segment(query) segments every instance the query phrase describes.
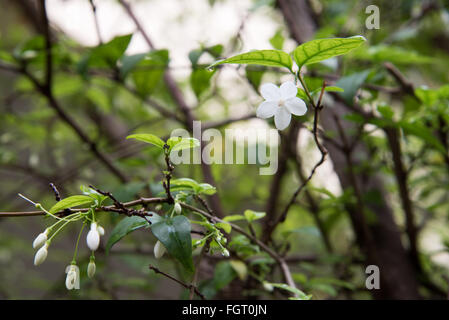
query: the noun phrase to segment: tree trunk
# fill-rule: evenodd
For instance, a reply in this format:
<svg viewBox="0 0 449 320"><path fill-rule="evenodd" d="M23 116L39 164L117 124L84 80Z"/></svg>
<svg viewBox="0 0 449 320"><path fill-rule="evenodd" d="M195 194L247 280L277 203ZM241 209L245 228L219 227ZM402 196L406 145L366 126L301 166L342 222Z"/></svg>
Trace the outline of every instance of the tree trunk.
<svg viewBox="0 0 449 320"><path fill-rule="evenodd" d="M374 264L380 268L380 290L372 290L373 298L378 299L419 299L418 284L416 271L410 258L403 246L399 229L393 218L393 212L386 200L386 192L379 174L375 173L359 172L355 173L353 180L348 172L348 156L331 144L324 142L343 189L358 187L361 195L371 192L375 192L381 196L382 203L368 203L362 199L364 208L375 214L376 220L366 223L364 212L360 212L360 207L348 206L348 210L358 244L366 257L365 265ZM299 43L312 39L317 24L310 8L305 0L278 0L278 5L293 38ZM326 132L338 132L335 116L340 119L347 136L353 125L349 122L342 120L347 110L344 104L340 102L335 102L331 105L327 105L321 113L321 125ZM357 155L357 159L351 159L356 168L361 159L369 159L369 155L365 146L360 141L352 154ZM340 141L340 146L344 143Z"/></svg>

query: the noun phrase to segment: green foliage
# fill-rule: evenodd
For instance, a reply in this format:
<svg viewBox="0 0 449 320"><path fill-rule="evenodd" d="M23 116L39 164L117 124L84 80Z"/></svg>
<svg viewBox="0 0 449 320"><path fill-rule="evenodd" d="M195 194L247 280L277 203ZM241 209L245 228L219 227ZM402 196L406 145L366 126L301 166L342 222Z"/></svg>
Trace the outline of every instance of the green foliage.
<svg viewBox="0 0 449 320"><path fill-rule="evenodd" d="M212 195L216 193L216 188L206 183L199 183L192 179L188 178L182 178L178 179L175 179L171 180L171 185L173 186L172 190L175 191L185 190L192 191L193 193L198 195L203 194L208 195Z"/></svg>
<svg viewBox="0 0 449 320"><path fill-rule="evenodd" d="M104 68L117 68L118 61L122 56L127 48L131 40L132 35L130 33L129 35L119 36L114 38L110 41L93 48L87 53L84 56L78 65L78 72L87 78L89 68L95 67Z"/></svg>
<svg viewBox="0 0 449 320"><path fill-rule="evenodd" d="M156 136L152 134L134 134L126 137L128 138L126 139L134 139L157 146L159 149L163 149L165 145L165 143L163 140Z"/></svg>
<svg viewBox="0 0 449 320"><path fill-rule="evenodd" d="M297 47L293 53L294 59L300 69L303 65L308 65L322 61L336 56L345 54L363 44L367 40L362 36L353 36L355 37L343 38L319 39L307 42Z"/></svg>
<svg viewBox="0 0 449 320"><path fill-rule="evenodd" d="M76 196L71 196L63 199L52 206L49 212L53 214L65 209L70 208L77 207L83 205L87 205L92 203L96 200L93 197L85 195L74 195Z"/></svg>
<svg viewBox="0 0 449 320"><path fill-rule="evenodd" d="M297 296L295 297L288 298L291 300L309 300L313 297L311 295L307 295L303 292L300 290L296 288L293 288L285 284L281 283L270 283L273 287L288 291L293 293Z"/></svg>
<svg viewBox="0 0 449 320"><path fill-rule="evenodd" d="M191 229L190 222L185 216L175 216L174 218L166 217L151 225L151 229L156 238L162 243L170 254L179 261L188 272L193 272L194 270L192 256L192 242L190 233Z"/></svg>
<svg viewBox="0 0 449 320"><path fill-rule="evenodd" d="M150 226L147 220L141 217L137 216L133 216L131 217L127 217L123 219L115 226L110 235L105 249L108 254L113 245L120 241L124 237L133 231L145 227ZM159 219L155 220L158 221Z"/></svg>
<svg viewBox="0 0 449 320"><path fill-rule="evenodd" d="M231 64L253 64L267 66L281 67L285 67L291 70L292 66L292 60L290 56L286 53L282 51L276 50L257 50L241 54L222 60L217 61L209 66L208 68L212 68L224 63Z"/></svg>
<svg viewBox="0 0 449 320"><path fill-rule="evenodd" d="M145 97L153 93L160 83L166 68L167 68L169 61L169 54L167 50L156 50L149 53L136 63L131 75L133 81L137 92L140 96ZM130 62L128 58L127 68L128 70ZM123 68L125 65L123 62Z"/></svg>

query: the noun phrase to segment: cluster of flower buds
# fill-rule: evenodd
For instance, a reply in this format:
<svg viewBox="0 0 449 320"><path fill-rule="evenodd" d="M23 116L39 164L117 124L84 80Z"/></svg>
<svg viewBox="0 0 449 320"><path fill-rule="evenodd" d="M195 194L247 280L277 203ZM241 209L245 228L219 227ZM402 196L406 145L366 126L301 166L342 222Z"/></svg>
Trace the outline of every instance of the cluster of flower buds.
<svg viewBox="0 0 449 320"><path fill-rule="evenodd" d="M90 250L95 251L98 249L100 242L100 236L104 236L104 229L95 222L92 222L90 226L90 230L87 235L86 241L88 246Z"/></svg>
<svg viewBox="0 0 449 320"><path fill-rule="evenodd" d="M39 247L41 248L36 252L34 260L34 265L39 265L43 263L47 257L48 251L49 242L47 241L50 230L48 227L46 230L38 235L33 242L33 248L35 249Z"/></svg>

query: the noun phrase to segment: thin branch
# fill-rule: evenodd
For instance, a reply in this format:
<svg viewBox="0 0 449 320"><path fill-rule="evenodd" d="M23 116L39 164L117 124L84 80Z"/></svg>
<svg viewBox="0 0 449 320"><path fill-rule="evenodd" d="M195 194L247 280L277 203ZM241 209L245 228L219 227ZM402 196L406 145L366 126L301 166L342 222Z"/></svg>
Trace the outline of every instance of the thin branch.
<svg viewBox="0 0 449 320"><path fill-rule="evenodd" d="M185 288L189 290L193 290L194 293L199 296L202 300L206 300L205 296L199 291L197 287L191 284L189 285L164 272L160 270L152 265L149 265L149 269L153 270L155 273L160 274L173 281L179 284Z"/></svg>
<svg viewBox="0 0 449 320"><path fill-rule="evenodd" d="M406 231L408 238L412 260L418 271L421 267L417 245L418 239L418 231L416 226L412 203L407 182L408 176L402 160L402 153L399 138L399 133L397 128L385 128L384 131L386 135L391 151L393 161L395 178L398 185L402 208L404 211L406 219Z"/></svg>
<svg viewBox="0 0 449 320"><path fill-rule="evenodd" d="M97 35L99 42L99 44L102 44L103 42L101 35L98 18L97 13L97 8L94 2L94 0L89 0L90 5L92 10L93 15L95 24L95 27Z"/></svg>
<svg viewBox="0 0 449 320"><path fill-rule="evenodd" d="M164 81L172 98L179 109L183 114L185 118L184 124L189 131L193 133L193 123L195 119L191 109L187 104L184 98L181 90L177 85L174 79L167 70L164 74ZM137 18L128 2L124 0L119 0L119 2L133 21L146 42L150 49L155 49L155 47L148 34L147 34ZM204 178L206 182L216 187L216 184L210 166L202 161L201 163L201 167ZM213 194L210 198L212 206L217 216L224 216L220 200L218 194ZM200 148L204 148L202 144Z"/></svg>
<svg viewBox="0 0 449 320"><path fill-rule="evenodd" d="M314 139L315 143L321 154L320 160L315 164L311 171L309 175L297 189L291 197L290 200L283 211L271 225L273 226L268 230L271 233L279 223L282 223L286 219L288 212L290 208L296 201L296 199L299 194L313 177L317 169L323 164L325 160L327 155L327 151L324 147L319 140L318 135L318 129L319 117L320 111L324 108L321 104L325 89L327 83L323 82L322 88L320 96L317 104L314 104L313 100L305 86L305 84L300 75L299 76L300 82L302 83L313 107L314 111L313 134Z"/></svg>
<svg viewBox="0 0 449 320"><path fill-rule="evenodd" d="M209 249L210 239L208 239L202 248L199 256L195 264L195 271L192 280L191 284L190 291L189 299L192 300L195 292L196 284L198 280L200 265L202 260L205 255L205 254Z"/></svg>

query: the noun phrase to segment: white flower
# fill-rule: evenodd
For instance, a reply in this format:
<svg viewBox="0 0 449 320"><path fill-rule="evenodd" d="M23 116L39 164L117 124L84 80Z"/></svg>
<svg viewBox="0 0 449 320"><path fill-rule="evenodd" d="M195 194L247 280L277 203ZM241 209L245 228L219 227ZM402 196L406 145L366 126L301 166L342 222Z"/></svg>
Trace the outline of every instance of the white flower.
<svg viewBox="0 0 449 320"><path fill-rule="evenodd" d="M161 258L164 254L166 250L166 249L162 243L158 240L155 245L154 248L154 254L156 259L157 259Z"/></svg>
<svg viewBox="0 0 449 320"><path fill-rule="evenodd" d="M297 97L297 87L293 82L289 81L284 83L279 87L272 83L266 83L261 86L260 92L265 101L260 104L257 110L257 117L264 119L274 116L275 127L279 130L283 130L288 126L291 120L291 114L300 116L305 114L307 111L306 103L301 99Z"/></svg>
<svg viewBox="0 0 449 320"><path fill-rule="evenodd" d="M97 228L97 225L94 221L91 225L91 228L87 235L87 237L86 239L88 247L93 251L97 250L99 246L100 240L100 236L99 232Z"/></svg>
<svg viewBox="0 0 449 320"><path fill-rule="evenodd" d="M65 283L68 290L76 289L80 289L80 274L79 267L75 265L71 264L72 265L67 266L66 271L67 274Z"/></svg>
<svg viewBox="0 0 449 320"><path fill-rule="evenodd" d="M105 232L104 228L98 225L97 230L99 232L100 236L104 236Z"/></svg>
<svg viewBox="0 0 449 320"><path fill-rule="evenodd" d="M89 278L93 278L94 274L95 276L96 269L96 265L94 261L92 260L91 260L88 265L87 272L87 274Z"/></svg>
<svg viewBox="0 0 449 320"><path fill-rule="evenodd" d="M48 227L44 232L39 234L35 239L33 242L33 248L41 247L47 240L47 238L49 231Z"/></svg>
<svg viewBox="0 0 449 320"><path fill-rule="evenodd" d="M175 213L177 214L181 214L182 209L180 204L177 202L176 202L174 206Z"/></svg>
<svg viewBox="0 0 449 320"><path fill-rule="evenodd" d="M48 252L48 243L46 242L37 252L35 255L34 261L34 265L37 265L35 266L42 264L45 260L47 256Z"/></svg>

